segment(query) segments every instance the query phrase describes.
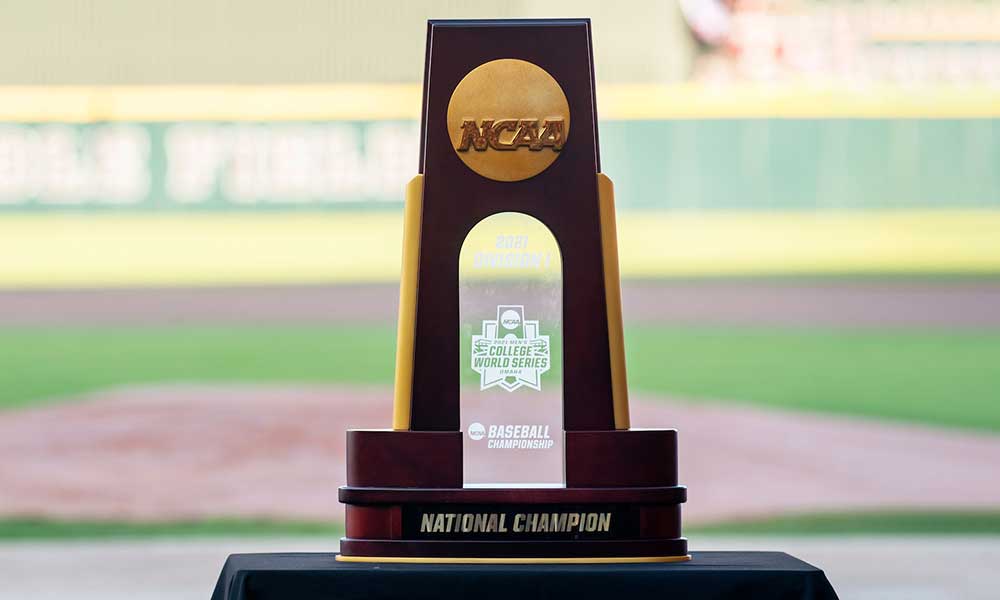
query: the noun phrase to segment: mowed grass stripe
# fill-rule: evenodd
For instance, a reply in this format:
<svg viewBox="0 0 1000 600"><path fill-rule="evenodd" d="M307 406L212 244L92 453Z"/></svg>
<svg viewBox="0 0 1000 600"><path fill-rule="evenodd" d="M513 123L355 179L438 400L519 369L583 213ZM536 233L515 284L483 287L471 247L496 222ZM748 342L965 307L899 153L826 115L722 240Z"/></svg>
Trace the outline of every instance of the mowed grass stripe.
<svg viewBox="0 0 1000 600"><path fill-rule="evenodd" d="M0 406L22 406L46 399L65 397L118 385L149 384L168 382L323 382L385 384L392 381L395 346L395 329L387 325L356 327L237 327L41 328L16 328L0 330Z"/></svg>
<svg viewBox="0 0 1000 600"><path fill-rule="evenodd" d="M689 537L708 535L946 535L1000 536L1000 511L981 511L881 511L807 514L686 526L684 532ZM264 538L278 536L319 536L333 540L343 535L343 524L332 522L237 519L214 519L187 521L143 522L99 521L76 521L45 519L16 519L0 519L0 541L35 540L112 539L179 537L222 537L239 536Z"/></svg>
<svg viewBox="0 0 1000 600"><path fill-rule="evenodd" d="M186 521L144 522L108 521L77 521L33 518L18 519L0 519L0 541L33 540L149 539L167 537L232 537L322 536L334 541L344 533L343 524L330 522L249 519L213 519Z"/></svg>
<svg viewBox="0 0 1000 600"><path fill-rule="evenodd" d="M402 221L398 210L368 212L160 214L23 214L3 216L0 226L0 288L51 288L192 285L275 284L339 282L397 282L400 273ZM886 274L919 275L945 273L979 275L1000 273L1000 210L902 211L836 211L790 212L712 211L697 212L621 211L618 218L621 271L624 278L787 275Z"/></svg>
<svg viewBox="0 0 1000 600"><path fill-rule="evenodd" d="M631 390L789 409L858 415L1000 432L1000 331L962 332L864 331L649 326L625 331ZM360 384L391 384L395 334L392 326L336 327L190 327L134 328L11 328L0 330L0 407L21 407L118 385L170 382L264 382Z"/></svg>
<svg viewBox="0 0 1000 600"><path fill-rule="evenodd" d="M1000 431L1000 332L813 330L755 328L635 328L628 331L627 348L632 389L788 409L847 414Z"/></svg>
<svg viewBox="0 0 1000 600"><path fill-rule="evenodd" d="M880 511L800 514L768 518L723 522L685 527L685 535L698 534L729 535L951 535L992 536L1000 535L1000 511L994 510L972 511L938 511L878 510Z"/></svg>

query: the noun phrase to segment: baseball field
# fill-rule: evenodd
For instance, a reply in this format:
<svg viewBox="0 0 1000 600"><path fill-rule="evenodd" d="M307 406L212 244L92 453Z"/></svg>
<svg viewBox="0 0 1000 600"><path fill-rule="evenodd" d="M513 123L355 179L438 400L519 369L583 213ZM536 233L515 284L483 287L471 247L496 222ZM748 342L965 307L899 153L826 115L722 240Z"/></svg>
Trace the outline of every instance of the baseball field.
<svg viewBox="0 0 1000 600"><path fill-rule="evenodd" d="M117 161L116 179L75 187L59 174L35 182L24 170L0 227L0 537L334 532L339 528L344 428L388 425L402 228L398 195L412 169L418 85L311 87L46 88L6 90L13 104L5 142L28 157L40 135L63 141L61 158L85 170L96 164L96 141L111 140L146 162ZM1000 530L1000 487L994 474L1000 453L1000 215L996 207L994 91L916 96L894 88L827 95L803 87L771 93L747 86L723 98L705 87L615 86L604 89L602 140L606 170L615 178L629 382L637 426L676 426L681 432L682 477L691 489L684 522L694 531L981 533ZM333 166L356 159L361 171L310 171L312 189L294 171L265 171L233 188L233 160L268 147L276 160L317 134L354 143L335 148ZM127 201L104 197L102 185L130 183Z"/></svg>
<svg viewBox="0 0 1000 600"><path fill-rule="evenodd" d="M335 488L343 482L343 429L388 425L395 338L399 218L390 213L163 217L31 215L3 219L0 245L31 257L37 268L25 271L17 260L0 263L0 394L0 519L0 535L8 538L308 533L335 535L341 514ZM628 373L636 426L676 426L681 432L682 477L691 489L686 521L694 532L862 532L979 533L1000 531L1000 484L994 475L1000 452L1000 253L997 216L987 210L943 213L807 214L623 215L620 224ZM685 271L701 261L701 274Z"/></svg>
<svg viewBox="0 0 1000 600"><path fill-rule="evenodd" d="M899 421L1000 432L1000 403L996 390L1000 380L1000 331L889 330L874 328L846 330L824 326L766 327L750 325L733 327L669 323L648 323L627 328L629 378L634 391L708 399L728 403L881 418ZM55 401L66 401L109 388L177 382L221 383L391 385L396 331L387 315L386 322L363 324L338 323L212 324L105 326L18 327L4 331L0 356L4 408L24 408Z"/></svg>
<svg viewBox="0 0 1000 600"><path fill-rule="evenodd" d="M478 460L476 448L496 448L492 425L545 424L581 385L563 386L570 360L604 356L556 316L602 310L575 285L585 272L586 240L618 246L631 428L677 428L679 482L688 488L681 518L696 572L716 569L702 551L786 552L821 569L841 598L861 600L991 600L1000 588L1000 12L1000 0L823 2L462 0L297 2L196 0L154 3L34 0L0 8L0 89L0 598L89 600L205 598L232 553L337 553L346 523L338 489L346 483L346 429L391 426L404 215L431 239L405 246L429 265L454 226L473 227L459 254L458 328L433 332L457 343L465 484L555 481L564 455L524 439L520 463ZM448 586L369 587L368 595L483 592L456 579ZM513 207L537 213L531 223L494 214L473 226L471 218ZM664 512L643 510L638 527L666 530ZM238 574L227 592L259 593L258 584ZM728 593L750 594L748 571L741 571ZM421 274L418 291L443 280L437 269ZM476 22L504 18L505 34ZM461 19L440 32L427 19ZM499 370L503 353L522 375ZM419 354L422 376L437 357ZM417 197L416 174L431 184Z"/></svg>

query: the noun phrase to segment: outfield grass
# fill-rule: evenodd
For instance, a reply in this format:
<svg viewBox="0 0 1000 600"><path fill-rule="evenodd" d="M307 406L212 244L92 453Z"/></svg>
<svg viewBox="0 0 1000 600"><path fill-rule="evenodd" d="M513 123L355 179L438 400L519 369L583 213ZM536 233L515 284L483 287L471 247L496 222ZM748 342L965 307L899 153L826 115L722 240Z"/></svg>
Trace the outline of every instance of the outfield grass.
<svg viewBox="0 0 1000 600"><path fill-rule="evenodd" d="M921 512L901 511L873 511L856 513L805 514L754 520L723 522L716 524L685 528L685 535L709 534L734 535L897 535L903 534L920 535L1000 535L1000 511L957 511L953 512L931 511Z"/></svg>
<svg viewBox="0 0 1000 600"><path fill-rule="evenodd" d="M357 327L187 327L21 328L0 330L0 406L14 407L124 384L171 382L336 382L364 384L383 384L392 382L396 330L389 325Z"/></svg>
<svg viewBox="0 0 1000 600"><path fill-rule="evenodd" d="M129 538L149 539L163 537L227 537L236 536L259 537L282 536L322 536L336 539L343 535L344 529L340 523L304 521L286 521L231 519L219 519L172 522L65 521L45 519L0 519L0 540L81 539Z"/></svg>
<svg viewBox="0 0 1000 600"><path fill-rule="evenodd" d="M626 330L629 374L632 390L792 409L850 414L999 431L1000 420L1000 331L935 332L644 326ZM250 327L191 326L187 327L16 328L0 329L0 407L17 407L123 384L171 382L329 382L355 384L391 384L394 355L394 328L387 326L296 326Z"/></svg>
<svg viewBox="0 0 1000 600"><path fill-rule="evenodd" d="M630 329L627 333L628 366L632 389L792 409L870 416L942 425L1000 430L1000 332L841 331L759 328L645 328Z"/></svg>
<svg viewBox="0 0 1000 600"><path fill-rule="evenodd" d="M754 520L726 522L684 528L684 535L691 538L705 535L1000 535L1000 511L959 512L875 512L812 514ZM319 536L333 540L343 536L343 526L337 523L310 521L282 521L235 519L217 519L197 521L164 522L65 521L42 519L0 519L0 541L33 540L110 539L132 538L147 539L166 537L230 537Z"/></svg>

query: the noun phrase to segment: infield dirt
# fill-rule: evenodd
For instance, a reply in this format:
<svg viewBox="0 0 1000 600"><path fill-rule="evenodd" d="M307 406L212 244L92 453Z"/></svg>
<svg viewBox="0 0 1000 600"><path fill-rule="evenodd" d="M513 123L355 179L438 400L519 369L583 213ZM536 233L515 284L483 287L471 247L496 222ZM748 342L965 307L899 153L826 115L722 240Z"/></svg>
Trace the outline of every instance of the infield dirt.
<svg viewBox="0 0 1000 600"><path fill-rule="evenodd" d="M0 480L5 484L0 500L0 517L31 516L72 519L175 520L209 517L264 517L288 519L341 520L336 488L344 482L344 430L348 427L387 427L391 409L390 390L317 387L168 386L118 389L63 404L0 413ZM1000 505L1000 480L995 475L1000 459L1000 437L952 430L699 403L693 404L641 396L633 399L633 426L676 427L680 432L681 482L690 487L685 522L696 523L798 512L883 508L986 508Z"/></svg>
<svg viewBox="0 0 1000 600"><path fill-rule="evenodd" d="M896 281L819 279L815 280L708 280L623 281L623 310L627 322L886 327L1000 327L1000 280ZM395 323L399 287L394 284L157 288L0 291L0 325L53 325L316 322Z"/></svg>

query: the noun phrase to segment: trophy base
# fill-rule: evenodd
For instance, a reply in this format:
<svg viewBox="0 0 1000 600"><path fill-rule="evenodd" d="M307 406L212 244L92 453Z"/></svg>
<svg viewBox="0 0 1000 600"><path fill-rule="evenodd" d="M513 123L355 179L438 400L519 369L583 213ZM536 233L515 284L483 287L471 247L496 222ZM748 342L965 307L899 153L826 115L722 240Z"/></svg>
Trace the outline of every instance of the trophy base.
<svg viewBox="0 0 1000 600"><path fill-rule="evenodd" d="M678 562L688 559L687 541L681 534L681 504L685 502L687 489L676 482L676 430L637 430L586 432L566 432L566 485L553 487L462 486L461 433L376 430L348 431L348 485L339 489L339 500L345 504L346 530L338 560L350 562L555 563Z"/></svg>
<svg viewBox="0 0 1000 600"><path fill-rule="evenodd" d="M347 555L338 554L334 560L341 562L366 563L436 564L567 564L627 564L672 563L686 562L691 560L691 554L672 556L577 557L445 557L429 556L425 557L411 556L387 556Z"/></svg>
<svg viewBox="0 0 1000 600"><path fill-rule="evenodd" d="M362 562L523 563L678 562L687 557L687 539L681 536L680 504L686 499L686 488L678 486L635 488L483 488L423 489L345 487L340 488L340 500L346 504L346 536L341 540L339 560Z"/></svg>
<svg viewBox="0 0 1000 600"><path fill-rule="evenodd" d="M346 504L347 535L340 541L340 560L349 562L484 563L589 563L676 562L687 560L687 539L681 536L681 504L686 499L687 489L680 485L636 488L513 488L491 487L450 488L384 488L347 486L340 488L340 500Z"/></svg>
<svg viewBox="0 0 1000 600"><path fill-rule="evenodd" d="M452 563L544 564L549 563L646 563L681 562L689 559L686 538L654 539L606 539L598 540L576 539L552 540L509 540L495 539L481 540L465 539L443 540L407 539L361 539L346 537L340 541L340 554L336 560L351 562Z"/></svg>

